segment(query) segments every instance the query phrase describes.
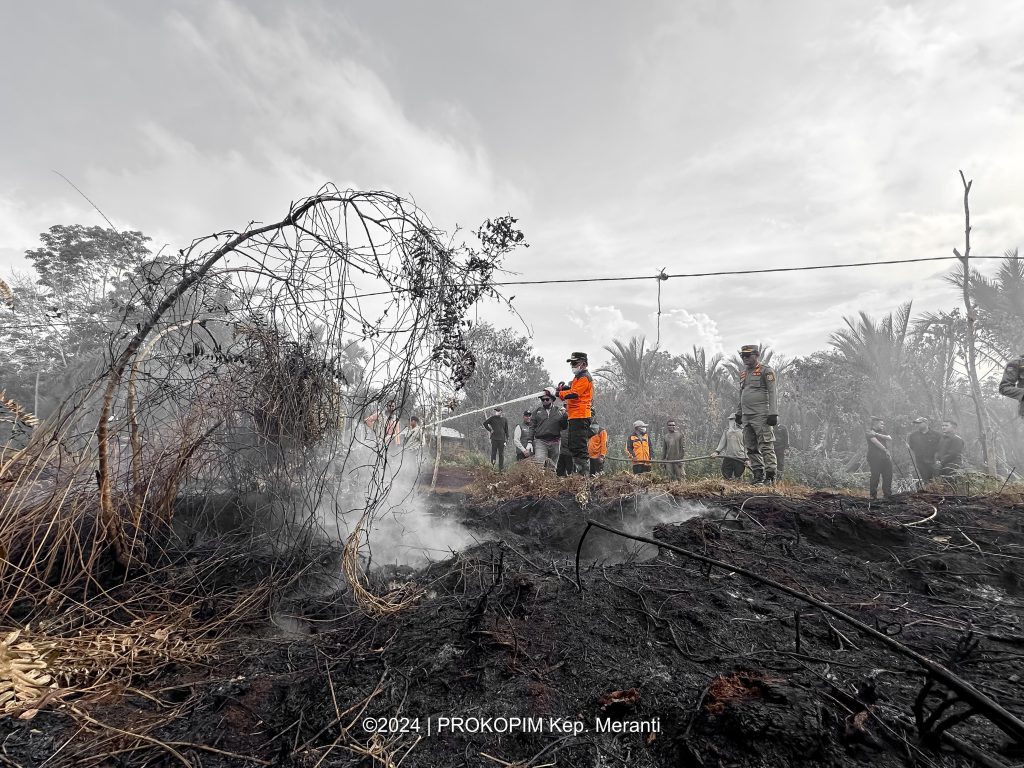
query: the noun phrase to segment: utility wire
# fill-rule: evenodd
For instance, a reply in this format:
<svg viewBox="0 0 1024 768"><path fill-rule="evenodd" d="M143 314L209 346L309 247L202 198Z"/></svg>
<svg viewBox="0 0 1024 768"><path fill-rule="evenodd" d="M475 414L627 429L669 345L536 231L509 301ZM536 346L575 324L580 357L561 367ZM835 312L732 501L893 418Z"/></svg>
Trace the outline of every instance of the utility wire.
<svg viewBox="0 0 1024 768"><path fill-rule="evenodd" d="M487 284L494 287L557 284L565 284L653 280L683 279L716 276L730 276L848 268L942 261L959 260L958 256L940 256L890 260L801 266L686 273L667 274L663 271L653 274L625 276L508 281L492 282ZM378 292L359 294L359 298L385 295L412 289L401 288ZM1006 256L971 256L972 259L989 260L1003 260Z"/></svg>
<svg viewBox="0 0 1024 768"><path fill-rule="evenodd" d="M834 264L721 271L690 273L666 274L662 271L653 275L613 277L565 279L495 282L493 286L535 285L541 284L644 280L656 279L660 280L705 277L774 273L859 267L953 260L958 260L958 256L943 256L941 257L929 257ZM1003 259L1005 256L971 256L972 259Z"/></svg>
<svg viewBox="0 0 1024 768"><path fill-rule="evenodd" d="M511 286L635 281L656 279L660 282L670 279L684 279L717 276L730 276L822 270L957 260L961 260L956 256L941 256L901 259L831 264L704 272L667 274L663 270L653 275L620 276L491 282L487 284L494 287ZM356 299L410 292L412 288L394 288L382 291L349 295L346 299ZM12 324L8 327L21 329L44 328L78 324L61 321L47 324ZM970 256L976 260L1003 260L1006 256ZM424 290L421 286L415 290Z"/></svg>

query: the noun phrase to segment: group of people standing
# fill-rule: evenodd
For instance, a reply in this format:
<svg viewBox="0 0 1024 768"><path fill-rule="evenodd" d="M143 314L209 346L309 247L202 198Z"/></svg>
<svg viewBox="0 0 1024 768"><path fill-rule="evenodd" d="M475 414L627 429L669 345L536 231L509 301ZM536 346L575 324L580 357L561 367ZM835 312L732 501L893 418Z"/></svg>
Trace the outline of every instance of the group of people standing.
<svg viewBox="0 0 1024 768"><path fill-rule="evenodd" d="M574 351L567 361L573 370L573 382L545 388L541 394L539 408L524 411L511 436L518 460L532 460L544 467L554 468L559 474L594 474L603 470L607 456L608 432L597 423L593 406L594 388L586 353ZM773 483L781 469L774 430L778 425L777 383L774 369L760 362L760 348L756 345L747 345L740 349L745 368L740 375L739 406L712 457L723 457L722 474L726 479L738 479L750 467L755 484ZM666 424L660 461L654 459L647 423L640 420L633 422L633 432L626 437L625 450L635 475L650 472L654 463L663 464L669 480L685 479L685 450L682 433L676 421L670 418ZM481 426L489 433L491 444L491 461L499 470L504 468L504 451L509 438L509 425L500 407L495 407Z"/></svg>
<svg viewBox="0 0 1024 768"><path fill-rule="evenodd" d="M922 416L913 420L917 428L906 438L916 476L923 485L937 478L952 480L963 467L964 440L957 433L958 423L953 419L944 420L941 425L941 433L931 430L929 418ZM871 498L876 499L880 480L883 497L891 497L894 462L892 457L893 438L887 433L885 419L875 415L866 433L867 447L867 460L870 472L869 489Z"/></svg>
<svg viewBox="0 0 1024 768"><path fill-rule="evenodd" d="M921 416L912 421L916 428L906 439L916 477L922 486L936 479L951 481L965 468L964 460L965 442L959 434L957 421L951 418L943 420L939 432L933 431L929 417ZM869 489L871 498L876 499L880 480L883 496L887 498L891 495L894 463L892 458L893 438L887 434L885 420L879 416L873 416L866 434L867 446L867 460L870 471ZM1007 362L998 392L1019 402L1018 413L1024 419L1024 355Z"/></svg>
<svg viewBox="0 0 1024 768"><path fill-rule="evenodd" d="M481 425L490 435L492 465L504 470L506 445L511 438L517 461L531 460L562 475L602 473L608 457L608 431L598 423L594 401L594 386L586 352L573 352L567 361L573 372L572 382L544 388L538 407L523 411L521 421L511 430L500 406ZM772 484L782 475L789 431L779 423L776 371L760 361L759 345L745 345L739 350L744 366L739 375L739 406L710 456L722 459L722 477L739 480L749 468L753 484ZM915 474L923 485L937 478L951 479L963 468L964 439L958 435L955 419L943 420L940 433L931 429L929 417L915 418L916 429L906 438ZM666 476L672 480L685 479L686 454L681 430L673 418L666 421L660 460L655 460L647 423L637 420L626 439L625 450L634 474L650 473L653 464L664 464ZM882 417L874 416L866 433L870 496L876 499L879 487L886 498L892 494L893 463L893 440ZM417 417L412 416L403 434L394 400L364 421L368 430L397 444L406 443L408 447L422 447L426 437ZM1024 355L1007 363L999 388L1000 393L1019 402L1019 414L1024 418Z"/></svg>
<svg viewBox="0 0 1024 768"><path fill-rule="evenodd" d="M532 411L526 410L512 434L517 460L532 460L544 467L554 468L561 474L577 473L587 475L602 471L607 451L607 432L594 422L593 396L594 389L587 353L573 352L567 360L573 373L573 381L545 388L540 397L540 405ZM491 447L491 462L501 470L504 466L504 448L508 438L508 422L503 415L500 407L496 407L489 418L483 422L483 428L490 433Z"/></svg>

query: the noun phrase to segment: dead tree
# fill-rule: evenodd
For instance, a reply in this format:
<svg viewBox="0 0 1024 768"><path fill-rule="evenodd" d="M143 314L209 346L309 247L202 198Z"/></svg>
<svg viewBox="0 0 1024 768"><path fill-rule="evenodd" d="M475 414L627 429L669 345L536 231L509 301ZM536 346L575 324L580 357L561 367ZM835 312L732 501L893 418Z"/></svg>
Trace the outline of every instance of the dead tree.
<svg viewBox="0 0 1024 768"><path fill-rule="evenodd" d="M523 241L510 216L486 222L476 234L481 246L455 245L413 204L389 192L341 191L329 185L313 196L293 204L282 221L199 239L180 253L180 267L155 291L152 283L129 304L142 308L114 335L127 341L115 352L99 394L99 418L95 423L98 496L97 542L110 548L116 561L128 569L143 558L148 528L165 515L186 467L236 414L248 414L277 450L285 438L292 444L322 440L326 429L342 434L339 424L361 422L367 411L394 400L400 408L428 383L446 380L455 391L472 372L472 358L463 336L466 312L484 296L498 297L491 280L502 256ZM389 492L389 444L387 438L364 448L376 457L361 465L370 472L360 510L369 515ZM366 385L343 405L341 393L350 389L337 360L351 345L360 345L370 362ZM140 461L142 446L159 438L161 455L174 458L161 477L153 460ZM115 463L122 444L130 446L130 472L119 471ZM157 486L165 511L154 512ZM281 461L277 465L291 469L295 462Z"/></svg>
<svg viewBox="0 0 1024 768"><path fill-rule="evenodd" d="M995 475L994 456L990 458L987 441L987 433L985 421L985 413L977 371L976 358L976 315L970 296L970 269L969 265L970 249L970 234L971 230L969 204L969 194L973 181L967 181L961 169L960 174L964 190L965 238L965 247L962 255L955 247L952 252L961 260L963 271L962 288L966 317L966 359L972 399L974 403L980 444L982 451L983 462L989 474Z"/></svg>

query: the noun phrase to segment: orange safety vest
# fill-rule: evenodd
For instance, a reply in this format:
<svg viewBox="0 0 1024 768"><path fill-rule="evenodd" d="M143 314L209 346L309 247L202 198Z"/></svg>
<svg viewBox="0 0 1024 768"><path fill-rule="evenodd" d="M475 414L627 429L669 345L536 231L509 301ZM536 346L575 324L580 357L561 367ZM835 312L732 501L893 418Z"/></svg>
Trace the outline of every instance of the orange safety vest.
<svg viewBox="0 0 1024 768"><path fill-rule="evenodd" d="M606 430L602 429L597 434L590 437L588 443L588 456L592 459L600 459L605 457L607 453L607 440L608 436Z"/></svg>
<svg viewBox="0 0 1024 768"><path fill-rule="evenodd" d="M565 402L568 419L592 418L591 406L593 395L593 382L589 371L583 371L580 375L576 376L568 388L560 390L558 395ZM574 397L567 397L567 395L574 395Z"/></svg>
<svg viewBox="0 0 1024 768"><path fill-rule="evenodd" d="M640 436L633 434L628 437L628 452L632 457L634 465L643 465L650 464L651 459L649 435Z"/></svg>

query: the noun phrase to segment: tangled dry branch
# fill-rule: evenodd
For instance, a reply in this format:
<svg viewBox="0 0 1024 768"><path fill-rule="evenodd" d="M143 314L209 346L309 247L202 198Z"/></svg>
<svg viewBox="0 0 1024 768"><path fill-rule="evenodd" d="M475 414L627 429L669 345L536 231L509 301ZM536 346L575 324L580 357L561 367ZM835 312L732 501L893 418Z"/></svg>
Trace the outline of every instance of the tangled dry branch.
<svg viewBox="0 0 1024 768"><path fill-rule="evenodd" d="M402 461L385 418L375 431L363 424L394 402L394 414L447 401L473 372L474 360L464 340L467 310L484 296L499 297L490 281L502 257L523 240L511 217L488 221L477 234L480 246L454 245L415 205L389 192L342 191L330 186L294 204L280 221L198 239L172 259L156 259L145 267L124 307L121 327L111 338L109 371L95 386L77 394L60 417L35 429L29 447L4 462L0 533L10 550L0 580L6 605L46 586L95 583L101 566L130 570L148 561L171 522L178 496L189 487L244 490L244 481L277 494L277 523L321 527L351 535L348 574L356 577L360 537L387 499ZM342 497L323 504L325 491ZM382 608L367 596L371 610Z"/></svg>

